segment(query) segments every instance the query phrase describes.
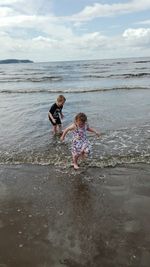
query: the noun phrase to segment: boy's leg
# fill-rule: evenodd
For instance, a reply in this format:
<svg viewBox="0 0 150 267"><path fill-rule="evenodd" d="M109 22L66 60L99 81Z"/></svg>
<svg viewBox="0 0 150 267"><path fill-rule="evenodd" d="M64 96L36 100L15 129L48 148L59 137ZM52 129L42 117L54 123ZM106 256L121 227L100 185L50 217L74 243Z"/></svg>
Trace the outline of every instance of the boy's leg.
<svg viewBox="0 0 150 267"><path fill-rule="evenodd" d="M53 127L53 133L56 134L57 130L57 124L53 122L49 116L47 117L49 117L49 121L50 121Z"/></svg>
<svg viewBox="0 0 150 267"><path fill-rule="evenodd" d="M56 118L56 130L58 134L61 134L62 132L62 127L60 118L58 118L60 117Z"/></svg>
<svg viewBox="0 0 150 267"><path fill-rule="evenodd" d="M62 125L61 124L57 125L58 127L58 131L61 135L62 133Z"/></svg>
<svg viewBox="0 0 150 267"><path fill-rule="evenodd" d="M57 125L53 125L53 133L56 134L57 132Z"/></svg>

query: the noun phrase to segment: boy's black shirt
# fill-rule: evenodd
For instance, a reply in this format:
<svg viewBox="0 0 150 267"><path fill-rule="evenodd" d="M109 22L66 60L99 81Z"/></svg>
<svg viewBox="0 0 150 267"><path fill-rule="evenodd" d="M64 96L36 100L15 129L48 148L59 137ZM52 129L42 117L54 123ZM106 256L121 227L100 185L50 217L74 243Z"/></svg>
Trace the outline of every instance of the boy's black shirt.
<svg viewBox="0 0 150 267"><path fill-rule="evenodd" d="M54 118L59 118L59 114L61 113L63 106L61 106L59 107L55 102L51 107L49 111L52 115Z"/></svg>

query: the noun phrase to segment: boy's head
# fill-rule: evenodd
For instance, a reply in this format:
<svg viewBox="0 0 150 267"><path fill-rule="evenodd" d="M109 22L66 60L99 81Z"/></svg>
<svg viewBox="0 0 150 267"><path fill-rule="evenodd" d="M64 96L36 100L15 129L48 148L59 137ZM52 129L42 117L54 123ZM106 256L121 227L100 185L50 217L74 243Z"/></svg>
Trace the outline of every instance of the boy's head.
<svg viewBox="0 0 150 267"><path fill-rule="evenodd" d="M57 98L57 105L59 106L63 106L66 100L66 99L63 95L59 95Z"/></svg>

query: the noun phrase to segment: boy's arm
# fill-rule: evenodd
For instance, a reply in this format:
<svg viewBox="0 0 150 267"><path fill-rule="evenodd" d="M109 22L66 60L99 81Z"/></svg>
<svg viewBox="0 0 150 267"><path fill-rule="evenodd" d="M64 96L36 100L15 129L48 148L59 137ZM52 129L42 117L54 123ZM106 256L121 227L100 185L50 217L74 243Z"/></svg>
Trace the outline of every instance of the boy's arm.
<svg viewBox="0 0 150 267"><path fill-rule="evenodd" d="M56 121L50 111L48 112L48 116L53 122L54 124Z"/></svg>
<svg viewBox="0 0 150 267"><path fill-rule="evenodd" d="M61 118L62 120L64 118L64 114L62 113L62 109L60 112Z"/></svg>

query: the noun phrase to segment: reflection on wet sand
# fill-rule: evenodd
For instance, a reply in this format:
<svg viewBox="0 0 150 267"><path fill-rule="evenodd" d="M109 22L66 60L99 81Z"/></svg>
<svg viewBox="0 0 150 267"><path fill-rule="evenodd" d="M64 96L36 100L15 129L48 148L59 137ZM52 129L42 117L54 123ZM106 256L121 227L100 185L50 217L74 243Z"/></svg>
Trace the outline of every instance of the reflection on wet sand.
<svg viewBox="0 0 150 267"><path fill-rule="evenodd" d="M19 165L13 166L1 165L0 172L0 266L11 267L31 267L35 266L40 267L59 267L63 266L70 267L112 267L116 266L123 267L127 266L134 267L149 267L150 263L150 254L149 250L150 244L150 230L149 226L150 216L149 208L150 202L150 185L149 180L150 166L145 164L139 164L106 169L92 168L83 169L79 172L74 172L70 168L66 173L51 166Z"/></svg>

